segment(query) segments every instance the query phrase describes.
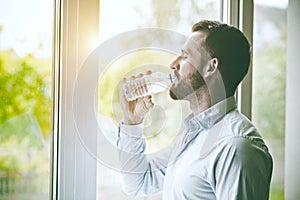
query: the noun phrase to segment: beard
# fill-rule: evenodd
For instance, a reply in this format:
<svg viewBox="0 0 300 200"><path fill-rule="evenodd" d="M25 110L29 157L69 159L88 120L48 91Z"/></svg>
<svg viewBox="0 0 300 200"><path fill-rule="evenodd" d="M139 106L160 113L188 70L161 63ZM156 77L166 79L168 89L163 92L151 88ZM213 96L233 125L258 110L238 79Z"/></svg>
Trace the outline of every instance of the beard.
<svg viewBox="0 0 300 200"><path fill-rule="evenodd" d="M191 73L186 76L181 78L177 71L175 74L177 78L178 82L177 80L171 87L169 91L169 93L170 97L174 100L183 100L187 98L188 96L192 94L199 89L207 85L206 84L204 80L204 79L200 73L197 70L193 73Z"/></svg>

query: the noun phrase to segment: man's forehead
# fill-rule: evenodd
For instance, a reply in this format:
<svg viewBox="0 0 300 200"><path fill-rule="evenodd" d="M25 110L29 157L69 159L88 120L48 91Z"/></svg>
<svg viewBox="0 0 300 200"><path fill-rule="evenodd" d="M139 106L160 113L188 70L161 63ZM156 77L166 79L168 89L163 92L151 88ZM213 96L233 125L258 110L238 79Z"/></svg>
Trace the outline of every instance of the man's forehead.
<svg viewBox="0 0 300 200"><path fill-rule="evenodd" d="M195 32L191 34L181 49L187 52L195 53L199 53L202 54L206 52L207 53L204 47L203 48L203 43L205 39L206 35L200 34L198 33L200 32Z"/></svg>

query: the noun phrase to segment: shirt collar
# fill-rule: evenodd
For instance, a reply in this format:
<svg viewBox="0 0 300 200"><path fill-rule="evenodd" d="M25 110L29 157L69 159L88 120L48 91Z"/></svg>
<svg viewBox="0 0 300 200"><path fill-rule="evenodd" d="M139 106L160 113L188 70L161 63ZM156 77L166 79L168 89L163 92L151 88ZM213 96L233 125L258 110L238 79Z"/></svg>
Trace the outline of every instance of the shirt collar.
<svg viewBox="0 0 300 200"><path fill-rule="evenodd" d="M186 126L189 127L190 131L197 130L202 127L205 129L209 129L210 128L219 121L229 112L235 109L236 109L236 104L234 96L231 96L219 102L206 110L195 116L191 113L184 121Z"/></svg>

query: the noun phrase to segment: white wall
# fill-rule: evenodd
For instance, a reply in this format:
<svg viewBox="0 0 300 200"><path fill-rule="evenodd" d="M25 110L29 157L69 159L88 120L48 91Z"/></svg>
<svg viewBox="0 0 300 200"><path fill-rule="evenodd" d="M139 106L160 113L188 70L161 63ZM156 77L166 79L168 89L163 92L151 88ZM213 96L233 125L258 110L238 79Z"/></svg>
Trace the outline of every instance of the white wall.
<svg viewBox="0 0 300 200"><path fill-rule="evenodd" d="M287 55L287 66L286 89L286 131L285 172L285 199L290 200L300 199L300 191L299 187L300 183L300 58L300 54L299 50L300 46L300 0L289 0L288 13L288 22Z"/></svg>

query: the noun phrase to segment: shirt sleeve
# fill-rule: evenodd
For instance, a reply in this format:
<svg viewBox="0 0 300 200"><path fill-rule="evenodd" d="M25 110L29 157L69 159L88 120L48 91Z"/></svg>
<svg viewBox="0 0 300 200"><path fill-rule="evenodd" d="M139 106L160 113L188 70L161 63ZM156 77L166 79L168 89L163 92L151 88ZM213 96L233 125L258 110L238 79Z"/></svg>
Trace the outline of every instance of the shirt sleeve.
<svg viewBox="0 0 300 200"><path fill-rule="evenodd" d="M143 135L143 124L135 125L128 125L120 124L117 144L119 155L120 165L122 171L123 185L123 189L126 194L133 196L141 196L158 193L162 190L164 178L171 150L170 147L166 150L158 152L151 156L145 154L146 146L146 141Z"/></svg>
<svg viewBox="0 0 300 200"><path fill-rule="evenodd" d="M244 137L234 137L225 145L223 150L217 161L215 175L215 191L218 200L251 200L256 199L265 200L269 200L269 193L273 162L271 157L264 145L262 141L251 140L251 139Z"/></svg>

